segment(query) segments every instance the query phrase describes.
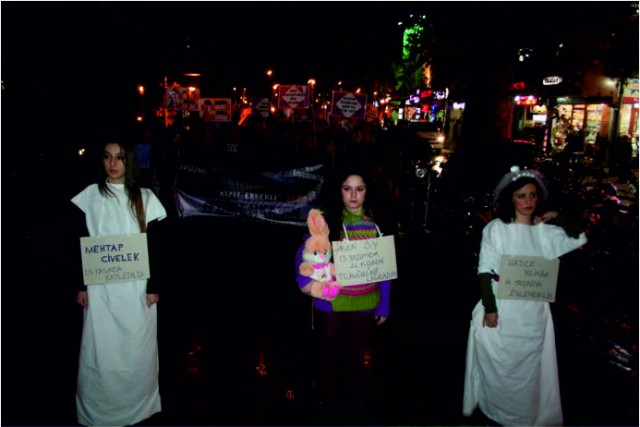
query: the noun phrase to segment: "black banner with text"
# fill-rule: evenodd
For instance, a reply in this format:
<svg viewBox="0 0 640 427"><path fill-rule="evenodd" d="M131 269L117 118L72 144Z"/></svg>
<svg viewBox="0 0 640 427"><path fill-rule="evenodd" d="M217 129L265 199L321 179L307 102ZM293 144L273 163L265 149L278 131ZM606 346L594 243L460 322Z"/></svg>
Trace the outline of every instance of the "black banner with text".
<svg viewBox="0 0 640 427"><path fill-rule="evenodd" d="M268 222L301 226L306 226L308 211L316 206L318 196L325 180L324 164L307 166L287 170L272 172L257 171L253 172L228 169L222 166L211 166L207 167L183 164L178 173L176 196L176 205L180 217L205 216L249 219Z"/></svg>

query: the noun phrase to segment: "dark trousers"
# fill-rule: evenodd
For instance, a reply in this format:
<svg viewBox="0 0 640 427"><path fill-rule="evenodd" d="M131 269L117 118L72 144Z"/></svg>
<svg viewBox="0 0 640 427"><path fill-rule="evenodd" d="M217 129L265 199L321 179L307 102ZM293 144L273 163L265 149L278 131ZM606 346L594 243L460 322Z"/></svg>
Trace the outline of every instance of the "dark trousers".
<svg viewBox="0 0 640 427"><path fill-rule="evenodd" d="M364 362L366 352L375 321L375 316L373 312L336 312L330 313L314 310L314 323L317 334L319 348L318 359L318 370L316 378L316 383L320 401L331 404L340 401L349 404L358 405L364 402L365 394L366 375Z"/></svg>

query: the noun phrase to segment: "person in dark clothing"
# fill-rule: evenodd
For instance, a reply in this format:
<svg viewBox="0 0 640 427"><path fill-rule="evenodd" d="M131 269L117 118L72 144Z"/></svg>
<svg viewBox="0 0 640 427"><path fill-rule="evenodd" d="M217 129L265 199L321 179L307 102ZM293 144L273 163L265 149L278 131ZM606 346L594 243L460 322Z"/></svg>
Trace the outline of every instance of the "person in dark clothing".
<svg viewBox="0 0 640 427"><path fill-rule="evenodd" d="M346 150L349 139L349 133L341 125L341 117L337 116L331 116L329 119L328 127L317 134L317 142L322 161L328 164L329 167L333 169L342 158Z"/></svg>
<svg viewBox="0 0 640 427"><path fill-rule="evenodd" d="M617 163L618 183L627 183L631 175L632 155L633 152L631 143L631 139L629 135L620 135L617 148Z"/></svg>
<svg viewBox="0 0 640 427"><path fill-rule="evenodd" d="M175 196L177 177L180 165L181 157L181 143L182 133L175 129L171 134L163 150L159 162L157 176L159 183L159 197L167 212L169 218L175 218L178 214L176 209Z"/></svg>
<svg viewBox="0 0 640 427"><path fill-rule="evenodd" d="M566 145L562 152L562 157L565 163L571 163L575 161L578 155L577 153L581 153L584 152L584 139L583 134L581 130L572 130L566 138Z"/></svg>

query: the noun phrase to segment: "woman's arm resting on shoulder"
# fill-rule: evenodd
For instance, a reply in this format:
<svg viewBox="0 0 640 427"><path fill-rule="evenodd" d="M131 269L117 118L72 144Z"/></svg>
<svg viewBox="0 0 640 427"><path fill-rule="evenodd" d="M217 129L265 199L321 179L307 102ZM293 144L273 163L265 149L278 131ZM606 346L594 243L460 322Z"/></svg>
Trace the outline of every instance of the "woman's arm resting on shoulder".
<svg viewBox="0 0 640 427"><path fill-rule="evenodd" d="M538 224L542 222L547 222L554 219L558 217L558 212L556 211L548 211L539 216L535 217L533 222L535 223L533 224Z"/></svg>

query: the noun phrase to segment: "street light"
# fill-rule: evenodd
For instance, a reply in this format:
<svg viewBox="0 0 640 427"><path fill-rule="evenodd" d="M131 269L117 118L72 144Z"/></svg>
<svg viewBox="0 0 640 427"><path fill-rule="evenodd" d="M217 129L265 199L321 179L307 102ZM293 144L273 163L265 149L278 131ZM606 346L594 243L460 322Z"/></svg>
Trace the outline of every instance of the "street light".
<svg viewBox="0 0 640 427"><path fill-rule="evenodd" d="M274 72L271 68L266 70L267 81L267 85L269 88L267 94L273 97L273 90L275 90L274 79L273 81Z"/></svg>
<svg viewBox="0 0 640 427"><path fill-rule="evenodd" d="M310 85L310 101L311 99L310 105L311 113L313 128L313 143L317 150L316 128L314 105L315 101L314 100L314 87L316 83L316 79L310 78L307 83Z"/></svg>
<svg viewBox="0 0 640 427"><path fill-rule="evenodd" d="M310 94L311 107L312 109L315 102L314 97L314 87L316 83L316 80L312 78L310 78L307 83L311 86Z"/></svg>
<svg viewBox="0 0 640 427"><path fill-rule="evenodd" d="M142 121L142 120L144 117L144 92L145 90L143 85L139 85L138 87L138 91L140 94L141 98L141 114L138 119L138 121Z"/></svg>

